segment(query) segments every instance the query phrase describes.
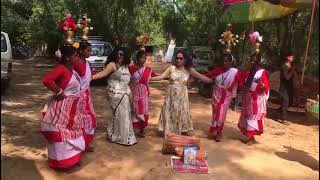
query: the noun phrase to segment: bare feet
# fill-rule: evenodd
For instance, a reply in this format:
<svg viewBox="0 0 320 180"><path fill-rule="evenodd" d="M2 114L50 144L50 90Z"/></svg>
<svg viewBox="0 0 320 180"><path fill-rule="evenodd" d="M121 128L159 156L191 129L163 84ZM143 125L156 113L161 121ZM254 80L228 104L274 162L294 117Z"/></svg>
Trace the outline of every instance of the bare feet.
<svg viewBox="0 0 320 180"><path fill-rule="evenodd" d="M289 122L285 120L281 120L281 123L285 125L289 125Z"/></svg>
<svg viewBox="0 0 320 180"><path fill-rule="evenodd" d="M208 136L209 139L215 139L215 138L217 134L217 132L210 132Z"/></svg>
<svg viewBox="0 0 320 180"><path fill-rule="evenodd" d="M277 119L276 120L276 121L284 125L289 125L290 123L288 121L281 118Z"/></svg>
<svg viewBox="0 0 320 180"><path fill-rule="evenodd" d="M144 129L138 129L140 130L136 129L134 131L136 135L136 136L141 137L145 137L145 133Z"/></svg>
<svg viewBox="0 0 320 180"><path fill-rule="evenodd" d="M94 152L94 148L92 146L88 146L86 150L86 152Z"/></svg>
<svg viewBox="0 0 320 180"><path fill-rule="evenodd" d="M245 144L250 145L257 144L258 143L253 136L252 138L250 138L247 142L246 140Z"/></svg>
<svg viewBox="0 0 320 180"><path fill-rule="evenodd" d="M215 130L213 133L212 131L212 136L215 137L217 136L217 132Z"/></svg>
<svg viewBox="0 0 320 180"><path fill-rule="evenodd" d="M140 129L140 131L138 135L141 137L145 137L145 133L144 129Z"/></svg>
<svg viewBox="0 0 320 180"><path fill-rule="evenodd" d="M219 131L215 137L215 141L217 142L220 142L222 138L222 133L220 132Z"/></svg>

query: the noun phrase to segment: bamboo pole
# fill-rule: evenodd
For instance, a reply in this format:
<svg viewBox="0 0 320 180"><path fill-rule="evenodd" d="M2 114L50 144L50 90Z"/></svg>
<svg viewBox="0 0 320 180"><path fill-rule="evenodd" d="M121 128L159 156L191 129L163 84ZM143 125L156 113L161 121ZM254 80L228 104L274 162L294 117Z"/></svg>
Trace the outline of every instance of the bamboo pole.
<svg viewBox="0 0 320 180"><path fill-rule="evenodd" d="M251 32L254 32L254 21L252 21L251 28Z"/></svg>
<svg viewBox="0 0 320 180"><path fill-rule="evenodd" d="M242 50L241 62L243 62L244 57L245 45L246 41L246 37L243 39ZM246 31L243 33L246 33L247 29Z"/></svg>
<svg viewBox="0 0 320 180"><path fill-rule="evenodd" d="M313 4L311 16L310 23L309 32L308 34L307 45L304 57L304 60L302 73L301 80L301 84L303 84L304 77L306 65L306 62L308 54L309 47L311 35L312 33L313 21L315 8L316 2L316 0L313 0Z"/></svg>
<svg viewBox="0 0 320 180"><path fill-rule="evenodd" d="M254 11L254 7L253 9L254 5L253 6L254 2L253 0L250 2L250 7L251 11L250 9L251 13L251 19L252 17L251 22L251 32L254 32L254 19L253 21L254 15L253 16L254 12L253 14Z"/></svg>

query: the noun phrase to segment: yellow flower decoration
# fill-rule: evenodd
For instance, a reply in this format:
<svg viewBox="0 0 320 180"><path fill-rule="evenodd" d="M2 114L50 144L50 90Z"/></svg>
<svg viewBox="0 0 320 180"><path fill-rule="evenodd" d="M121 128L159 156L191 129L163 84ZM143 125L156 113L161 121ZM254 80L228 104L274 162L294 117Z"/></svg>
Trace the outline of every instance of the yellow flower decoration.
<svg viewBox="0 0 320 180"><path fill-rule="evenodd" d="M79 48L79 42L75 42L71 45L77 49Z"/></svg>

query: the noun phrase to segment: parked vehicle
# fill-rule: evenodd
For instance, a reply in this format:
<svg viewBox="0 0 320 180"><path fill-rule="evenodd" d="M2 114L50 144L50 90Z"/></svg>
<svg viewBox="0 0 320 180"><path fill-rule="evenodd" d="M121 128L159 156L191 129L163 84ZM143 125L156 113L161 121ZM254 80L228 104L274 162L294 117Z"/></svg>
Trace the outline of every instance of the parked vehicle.
<svg viewBox="0 0 320 180"><path fill-rule="evenodd" d="M209 47L196 46L192 46L191 48L190 46L190 53L192 53L192 59L193 66L198 72L203 73L207 72L213 68L214 62L214 51Z"/></svg>
<svg viewBox="0 0 320 180"><path fill-rule="evenodd" d="M112 52L113 48L111 44L105 41L103 41L102 37L98 36L89 36L88 38L88 42L90 43L92 48L92 52L91 56L87 59L88 61L92 72L95 73L101 72L105 67L108 57L108 55ZM79 39L77 36L76 39Z"/></svg>
<svg viewBox="0 0 320 180"><path fill-rule="evenodd" d="M191 46L189 52L189 56L192 56L192 60L193 66L199 73L203 74L208 72L213 69L214 65L214 51L209 47L195 46ZM195 86L198 88L199 92L199 94L205 97L209 98L211 97L212 89L213 88L212 84L206 84L200 81L196 81L196 82L190 85L191 86Z"/></svg>
<svg viewBox="0 0 320 180"><path fill-rule="evenodd" d="M32 57L32 55L31 48L27 46L12 46L12 57L15 59L28 59Z"/></svg>
<svg viewBox="0 0 320 180"><path fill-rule="evenodd" d="M12 64L12 50L8 34L4 32L1 31L1 93L3 93L8 86L11 78Z"/></svg>
<svg viewBox="0 0 320 180"><path fill-rule="evenodd" d="M193 66L196 70L202 73L209 71L213 67L214 63L214 54L213 50L209 47L197 46L191 46L190 48L184 47L175 47L175 51L179 50L183 50L188 56L191 56L192 60ZM175 60L173 56L171 62L175 62Z"/></svg>

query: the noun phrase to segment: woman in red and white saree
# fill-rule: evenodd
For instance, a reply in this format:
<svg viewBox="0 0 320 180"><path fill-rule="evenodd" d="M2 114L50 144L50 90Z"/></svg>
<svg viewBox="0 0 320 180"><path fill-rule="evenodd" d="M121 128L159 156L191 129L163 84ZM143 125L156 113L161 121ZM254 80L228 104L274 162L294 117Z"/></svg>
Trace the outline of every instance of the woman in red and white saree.
<svg viewBox="0 0 320 180"><path fill-rule="evenodd" d="M267 101L269 97L269 88L268 71L261 68L261 55L257 53L251 56L251 61L253 65L251 69L244 72L243 76L243 80L245 80L245 93L243 97L243 101L242 104L243 108L238 125L239 128L242 133L249 138L246 144L251 144L256 143L254 136L257 135L261 135L263 132L264 119L266 115Z"/></svg>
<svg viewBox="0 0 320 180"><path fill-rule="evenodd" d="M222 132L228 109L231 102L234 97L236 97L237 89L239 83L241 79L241 74L239 70L235 68L231 68L232 62L232 54L224 54L223 57L224 67L215 68L211 71L205 75L210 78L215 78L215 82L212 93L212 120L211 125L209 131L214 134L214 138L218 143L222 137Z"/></svg>
<svg viewBox="0 0 320 180"><path fill-rule="evenodd" d="M130 86L132 92L133 104L133 111L135 115L133 121L133 129L137 129L141 130L139 135L143 137L144 135L144 129L148 124L149 113L148 115L149 97L150 93L149 90L149 86L148 86L150 78L153 77L157 76L157 74L153 72L151 68L143 65L146 61L145 51L139 51L136 56L136 60L135 65L129 66L129 70L131 75L131 79Z"/></svg>
<svg viewBox="0 0 320 180"><path fill-rule="evenodd" d="M74 65L74 68L79 75L81 76L81 82L80 80L81 87L79 108L79 112L82 117L82 121L83 120L81 124L79 124L79 128L84 128L84 135L86 142L86 151L93 151L93 148L89 146L91 142L92 143L96 126L96 114L94 110L90 94L90 86L91 76L92 76L89 64L86 60L87 57L88 59L91 55L91 44L85 41L80 42L79 51L79 57Z"/></svg>
<svg viewBox="0 0 320 180"><path fill-rule="evenodd" d="M49 142L48 149L48 166L55 169L65 169L70 168L79 163L81 158L81 154L85 149L85 142L82 129L77 127L82 121L78 111L80 95L80 77L73 69L73 65L76 60L76 49L71 46L66 46L62 48L62 55L61 62L50 72L43 77L43 84L56 94L49 98L42 112L43 114L43 118L41 124L40 131Z"/></svg>

